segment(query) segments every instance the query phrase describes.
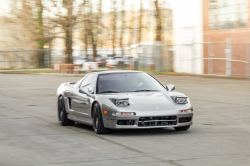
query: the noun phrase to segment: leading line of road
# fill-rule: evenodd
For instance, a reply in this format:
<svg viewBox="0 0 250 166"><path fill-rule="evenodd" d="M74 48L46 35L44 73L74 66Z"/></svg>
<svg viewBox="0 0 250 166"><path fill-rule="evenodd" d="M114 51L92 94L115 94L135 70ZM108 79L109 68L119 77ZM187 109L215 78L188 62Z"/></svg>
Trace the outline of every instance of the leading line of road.
<svg viewBox="0 0 250 166"><path fill-rule="evenodd" d="M140 165L152 165L156 166L163 165L176 166L189 165L196 166L212 165L227 166L244 165L249 166L250 158L250 80L219 79L181 76L167 76L159 75L155 77L165 85L170 83L176 85L176 90L184 93L191 99L194 109L194 123L188 131L178 132L171 129L127 130L115 131L107 135L98 135L94 133L92 127L77 123L73 126L60 126L57 120L56 105L56 89L62 82L77 81L81 77L64 77L40 75L10 74L0 74L0 166L11 166L20 165L27 166L32 165L42 166L46 165L53 166L66 166L77 165L82 166L95 165L112 165L116 166L129 165L133 166Z"/></svg>

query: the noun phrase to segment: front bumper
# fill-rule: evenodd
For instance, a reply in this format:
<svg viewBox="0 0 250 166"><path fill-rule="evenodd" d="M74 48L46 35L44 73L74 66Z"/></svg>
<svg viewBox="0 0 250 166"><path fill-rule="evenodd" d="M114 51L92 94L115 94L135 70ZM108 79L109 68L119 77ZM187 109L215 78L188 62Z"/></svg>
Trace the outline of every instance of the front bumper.
<svg viewBox="0 0 250 166"><path fill-rule="evenodd" d="M156 115L152 115L134 116L104 116L103 118L104 122L104 126L107 128L114 129L140 129L159 128L171 128L175 127L188 126L193 124L193 113L189 113L185 114L170 114ZM173 125L160 125L152 126L154 125L148 126L140 126L139 123L139 119L142 117L150 117L154 118L155 117L162 117L167 116L176 116L176 123ZM134 121L134 124L132 125L119 125L117 124L118 120L130 120ZM180 118L190 118L190 121L186 122L180 122Z"/></svg>

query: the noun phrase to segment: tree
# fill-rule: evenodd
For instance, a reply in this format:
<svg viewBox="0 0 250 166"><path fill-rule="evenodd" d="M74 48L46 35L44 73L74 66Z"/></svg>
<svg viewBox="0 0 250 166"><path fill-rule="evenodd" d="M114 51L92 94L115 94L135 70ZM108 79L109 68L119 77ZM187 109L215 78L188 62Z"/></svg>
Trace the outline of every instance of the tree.
<svg viewBox="0 0 250 166"><path fill-rule="evenodd" d="M142 29L142 21L143 11L143 7L142 0L140 0L140 4L139 17L138 31L137 38L137 43L140 43L141 41L141 35L142 31L141 33Z"/></svg>
<svg viewBox="0 0 250 166"><path fill-rule="evenodd" d="M64 37L60 36L57 36L57 38L61 38L65 39L65 57L64 61L66 64L70 64L73 63L72 55L73 51L72 47L73 45L73 31L75 26L78 22L76 21L78 20L80 15L81 15L82 10L81 10L84 4L82 1L80 4L78 0L62 0L62 8L58 2L60 1L58 0L52 0L53 4L53 8L47 8L47 10L53 13L53 18L50 20L63 30L64 34L65 34ZM65 14L65 10L67 11ZM54 9L57 8L57 10Z"/></svg>
<svg viewBox="0 0 250 166"><path fill-rule="evenodd" d="M36 0L37 17L35 20L36 20L36 34L38 46L39 49L43 49L45 44L44 33L43 16L43 7L42 0ZM45 66L44 61L44 52L42 51L40 51L38 57L39 65L40 67L44 67Z"/></svg>
<svg viewBox="0 0 250 166"><path fill-rule="evenodd" d="M161 15L161 11L160 6L158 0L155 0L154 3L155 7L155 11L156 25L156 33L155 31L156 35L156 41L162 41L161 35L162 33L162 26L161 21L162 23L161 18L162 20Z"/></svg>
<svg viewBox="0 0 250 166"><path fill-rule="evenodd" d="M39 48L43 48L43 33L41 33L41 32L43 28L42 19L42 7L41 0L33 0L32 3L30 1L26 2L25 0L11 0L9 1L10 13L5 18L5 23L8 24L12 24L10 27L13 34L9 34L10 36L8 37L14 37L16 41L12 44L16 47L14 48L24 49ZM37 41L35 42L30 42L32 41ZM34 45L32 44L35 43Z"/></svg>
<svg viewBox="0 0 250 166"><path fill-rule="evenodd" d="M122 21L121 25L121 29L120 33L121 31L120 38L120 43L119 44L122 51L122 58L124 56L123 43L123 37L125 25L125 12L124 8L125 4L125 0L122 0L121 6L122 4L121 9L122 7L121 16L121 23Z"/></svg>
<svg viewBox="0 0 250 166"><path fill-rule="evenodd" d="M135 44L134 43L134 39L133 41L134 37L133 39L134 35L134 6L132 6L130 10L129 26L129 28L130 36L129 34L130 38L129 45Z"/></svg>
<svg viewBox="0 0 250 166"><path fill-rule="evenodd" d="M116 0L112 0L112 42L113 56L115 55L115 51L116 39Z"/></svg>
<svg viewBox="0 0 250 166"><path fill-rule="evenodd" d="M101 38L99 35L101 25L102 9L102 0L99 0L99 5L98 10L97 12L93 12L93 6L94 6L89 0L85 0L84 3L84 8L83 13L81 17L84 17L84 21L83 26L84 27L82 33L83 31L84 37L82 38L85 46L85 51L87 56L87 50L89 45L93 46L92 47L93 61L96 61L97 54L97 50L98 42L101 46Z"/></svg>
<svg viewBox="0 0 250 166"><path fill-rule="evenodd" d="M5 26L9 28L5 30L9 32L8 35L9 43L5 43L4 45L10 45L9 49L21 49L26 50L31 49L43 49L45 41L44 35L43 12L43 7L42 0L34 0L30 1L20 0L10 0L9 3L10 12L5 18ZM44 67L44 52L40 51L36 53L36 60L36 67ZM25 51L24 54L15 53L15 58L20 58L24 60L29 57L29 52Z"/></svg>

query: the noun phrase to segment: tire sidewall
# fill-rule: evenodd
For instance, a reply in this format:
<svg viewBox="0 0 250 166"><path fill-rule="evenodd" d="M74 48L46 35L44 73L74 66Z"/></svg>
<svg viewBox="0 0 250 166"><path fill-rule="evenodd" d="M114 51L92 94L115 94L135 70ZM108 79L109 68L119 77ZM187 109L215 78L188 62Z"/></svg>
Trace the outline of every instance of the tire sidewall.
<svg viewBox="0 0 250 166"><path fill-rule="evenodd" d="M93 128L96 133L99 133L101 126L100 126L102 122L103 124L103 121L101 113L100 107L98 103L95 103L93 109L93 117L94 115L95 108L97 108L97 113L99 122L98 123L98 127L97 125L95 129L94 120L94 116L92 119Z"/></svg>
<svg viewBox="0 0 250 166"><path fill-rule="evenodd" d="M58 120L61 125L63 125L65 122L65 115L66 117L65 107L64 103L63 96L59 96L58 99L58 105L57 103L58 111L57 112L58 116ZM61 120L60 115L61 109L60 111L59 104L60 100L62 100L62 104L63 110L62 109L64 116Z"/></svg>

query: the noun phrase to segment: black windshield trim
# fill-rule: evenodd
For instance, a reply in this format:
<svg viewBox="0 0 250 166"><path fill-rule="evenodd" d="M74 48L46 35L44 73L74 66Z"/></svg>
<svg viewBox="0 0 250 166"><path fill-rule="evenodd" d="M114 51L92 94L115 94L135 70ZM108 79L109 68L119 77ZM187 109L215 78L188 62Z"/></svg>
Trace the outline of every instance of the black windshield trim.
<svg viewBox="0 0 250 166"><path fill-rule="evenodd" d="M102 91L104 92L99 92L99 94L104 93L121 93L117 91Z"/></svg>
<svg viewBox="0 0 250 166"><path fill-rule="evenodd" d="M161 90L138 90L136 91L130 91L133 92L144 92L157 91L163 91Z"/></svg>

